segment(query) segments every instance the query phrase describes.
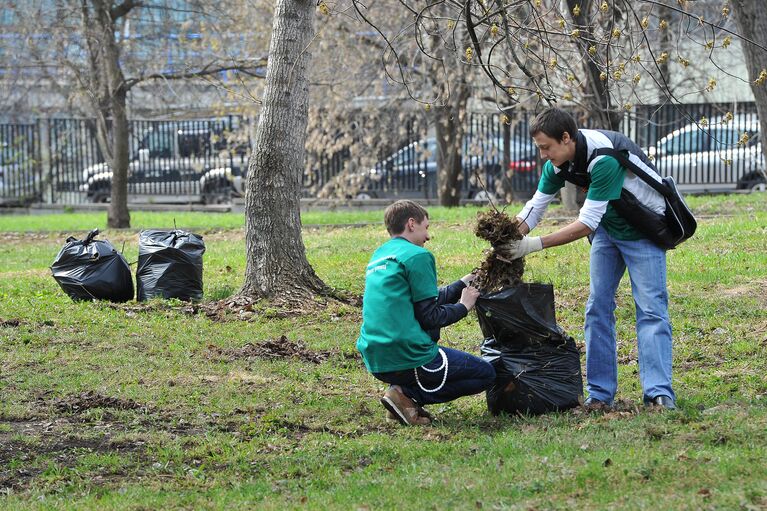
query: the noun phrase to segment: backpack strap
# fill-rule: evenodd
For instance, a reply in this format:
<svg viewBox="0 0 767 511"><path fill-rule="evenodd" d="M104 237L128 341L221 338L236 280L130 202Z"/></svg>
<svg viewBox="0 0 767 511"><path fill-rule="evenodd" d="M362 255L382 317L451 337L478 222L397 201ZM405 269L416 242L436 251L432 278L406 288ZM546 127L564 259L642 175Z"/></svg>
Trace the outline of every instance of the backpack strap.
<svg viewBox="0 0 767 511"><path fill-rule="evenodd" d="M663 181L659 182L654 179L644 170L633 162L629 160L625 154L617 149L604 147L595 150L589 162L596 156L610 156L614 158L625 168L629 169L640 178L664 197L669 198L674 194L667 186L664 186Z"/></svg>

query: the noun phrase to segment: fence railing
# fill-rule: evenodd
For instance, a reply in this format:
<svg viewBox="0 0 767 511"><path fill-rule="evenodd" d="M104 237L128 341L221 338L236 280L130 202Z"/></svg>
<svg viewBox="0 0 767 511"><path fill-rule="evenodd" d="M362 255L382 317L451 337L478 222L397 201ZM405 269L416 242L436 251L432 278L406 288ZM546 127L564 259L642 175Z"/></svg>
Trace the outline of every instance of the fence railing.
<svg viewBox="0 0 767 511"><path fill-rule="evenodd" d="M242 167L250 144L246 136L238 132L244 128L239 118L227 117L219 119L168 121L134 121L130 122L128 194L173 198L173 197L195 202L204 191L200 180L212 169ZM112 176L98 143L95 123L88 119L53 119L46 122L50 151L49 170L52 202L102 202L109 198Z"/></svg>
<svg viewBox="0 0 767 511"><path fill-rule="evenodd" d="M0 124L0 203L17 203L24 204L43 201L43 185L39 135L40 129L39 122L19 124Z"/></svg>
<svg viewBox="0 0 767 511"><path fill-rule="evenodd" d="M190 120L131 121L129 143L129 197L146 197L158 202L191 202L226 199L241 192L250 146L248 119L232 116L214 119ZM652 155L661 174L671 174L682 187L709 190L741 187L763 169L756 111L754 103L639 106L623 120L622 130ZM111 171L98 144L95 121L87 119L55 118L20 124L0 124L0 204L58 203L67 204L107 201L111 186ZM432 128L411 122L401 143L374 165L350 164L350 150L341 150L331 154L313 155L303 180L304 194L311 196L342 176L354 181L349 187L351 197L437 197L438 167L444 162ZM486 193L523 198L532 194L540 176L541 162L527 131L532 114L520 110L504 125L499 114L473 113L468 116L462 145L460 189L464 197L484 197Z"/></svg>

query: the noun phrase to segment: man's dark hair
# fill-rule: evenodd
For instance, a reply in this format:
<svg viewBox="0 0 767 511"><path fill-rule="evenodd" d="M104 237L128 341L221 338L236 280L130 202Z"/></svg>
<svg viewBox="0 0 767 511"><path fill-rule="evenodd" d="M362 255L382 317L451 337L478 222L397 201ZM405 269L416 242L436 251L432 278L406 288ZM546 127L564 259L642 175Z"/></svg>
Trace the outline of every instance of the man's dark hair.
<svg viewBox="0 0 767 511"><path fill-rule="evenodd" d="M428 218L428 212L419 204L410 200L399 200L385 208L384 220L388 233L393 236L403 233L407 223L410 218L414 219L419 223L423 222L424 218Z"/></svg>
<svg viewBox="0 0 767 511"><path fill-rule="evenodd" d="M556 140L561 141L565 132L569 134L570 138L575 138L578 130L575 120L570 114L558 108L554 107L546 110L537 115L530 126L529 131L530 136L533 137L539 133L543 133L547 136Z"/></svg>

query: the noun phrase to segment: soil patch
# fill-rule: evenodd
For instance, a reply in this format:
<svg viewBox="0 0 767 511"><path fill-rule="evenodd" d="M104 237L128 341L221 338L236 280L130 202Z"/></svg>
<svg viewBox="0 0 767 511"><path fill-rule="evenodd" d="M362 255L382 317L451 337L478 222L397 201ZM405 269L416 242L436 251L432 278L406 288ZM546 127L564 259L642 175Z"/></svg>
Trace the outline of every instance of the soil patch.
<svg viewBox="0 0 767 511"><path fill-rule="evenodd" d="M62 234L55 232L0 232L0 241L5 246L9 246L21 245L31 243L36 243L45 240L54 240Z"/></svg>
<svg viewBox="0 0 767 511"><path fill-rule="evenodd" d="M485 251L486 257L477 273L475 284L482 293L489 293L499 291L504 288L522 283L522 276L524 272L524 258L511 260L509 242L513 240L520 240L523 236L519 231L519 221L508 216L504 211L491 210L478 213L475 235L491 243L491 248Z"/></svg>
<svg viewBox="0 0 767 511"><path fill-rule="evenodd" d="M97 393L92 391L88 391L77 395L68 396L54 401L54 405L58 412L76 413L80 413L93 408L109 408L122 410L141 409L146 409L146 407L130 399L124 399L106 396Z"/></svg>
<svg viewBox="0 0 767 511"><path fill-rule="evenodd" d="M17 319L12 319L4 320L0 318L0 327L8 327L13 328L18 327L21 323L21 321Z"/></svg>
<svg viewBox="0 0 767 511"><path fill-rule="evenodd" d="M573 409L571 413L576 416L583 417L599 413L603 414L603 419L610 420L625 418L633 416L639 413L640 408L635 402L628 400L621 399L615 400L612 407L608 407L600 403L587 406L580 406ZM656 408L660 411L661 407L651 407L646 409L648 411L655 411Z"/></svg>
<svg viewBox="0 0 767 511"><path fill-rule="evenodd" d="M69 418L47 418L43 419L12 421L0 421L0 424L8 426L10 430L0 433L0 494L25 490L44 470L51 459L59 466L75 467L83 455L90 453L112 453L139 452L144 446L143 442L114 441L111 434L104 434L104 428L97 436L81 437L63 432L71 430L73 423ZM43 464L38 462L40 456L49 461Z"/></svg>
<svg viewBox="0 0 767 511"><path fill-rule="evenodd" d="M109 308L125 312L129 316L133 316L139 313L148 313L164 311L174 311L189 315L198 314L203 308L202 304L192 303L186 303L179 305L172 305L166 302L160 301L152 301L144 303L110 303L106 304Z"/></svg>
<svg viewBox="0 0 767 511"><path fill-rule="evenodd" d="M226 359L231 361L244 358L284 359L291 358L298 359L302 361L317 364L324 362L331 356L331 352L315 351L308 349L304 344L290 341L287 337L283 335L278 339L264 341L256 344L248 343L239 348L222 348L211 345L207 348L214 357Z"/></svg>
<svg viewBox="0 0 767 511"><path fill-rule="evenodd" d="M244 295L235 295L219 301L187 306L183 312L192 313L202 312L210 319L216 321L225 321L238 320L251 321L257 318L282 318L303 317L330 312L337 316L342 316L351 312L347 306L361 307L363 297L338 290L329 290L326 295L310 295L306 293L286 294L268 300Z"/></svg>
<svg viewBox="0 0 767 511"><path fill-rule="evenodd" d="M718 293L727 298L757 297L761 303L767 305L767 279L757 279L750 282L733 287L720 287Z"/></svg>

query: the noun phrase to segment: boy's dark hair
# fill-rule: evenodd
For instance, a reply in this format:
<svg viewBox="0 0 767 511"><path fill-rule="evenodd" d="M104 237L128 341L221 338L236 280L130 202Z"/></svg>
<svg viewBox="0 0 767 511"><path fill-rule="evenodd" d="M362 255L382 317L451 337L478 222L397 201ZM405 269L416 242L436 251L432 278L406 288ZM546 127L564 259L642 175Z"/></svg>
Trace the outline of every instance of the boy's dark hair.
<svg viewBox="0 0 767 511"><path fill-rule="evenodd" d="M532 138L539 133L543 133L547 136L559 141L561 141L565 132L569 134L570 138L574 139L577 133L578 129L574 118L567 112L558 108L554 107L546 110L537 115L530 125L529 133Z"/></svg>
<svg viewBox="0 0 767 511"><path fill-rule="evenodd" d="M428 212L419 204L410 200L399 200L385 208L384 220L388 233L393 236L403 233L407 223L410 218L414 219L419 223L423 222L424 218L428 218Z"/></svg>

